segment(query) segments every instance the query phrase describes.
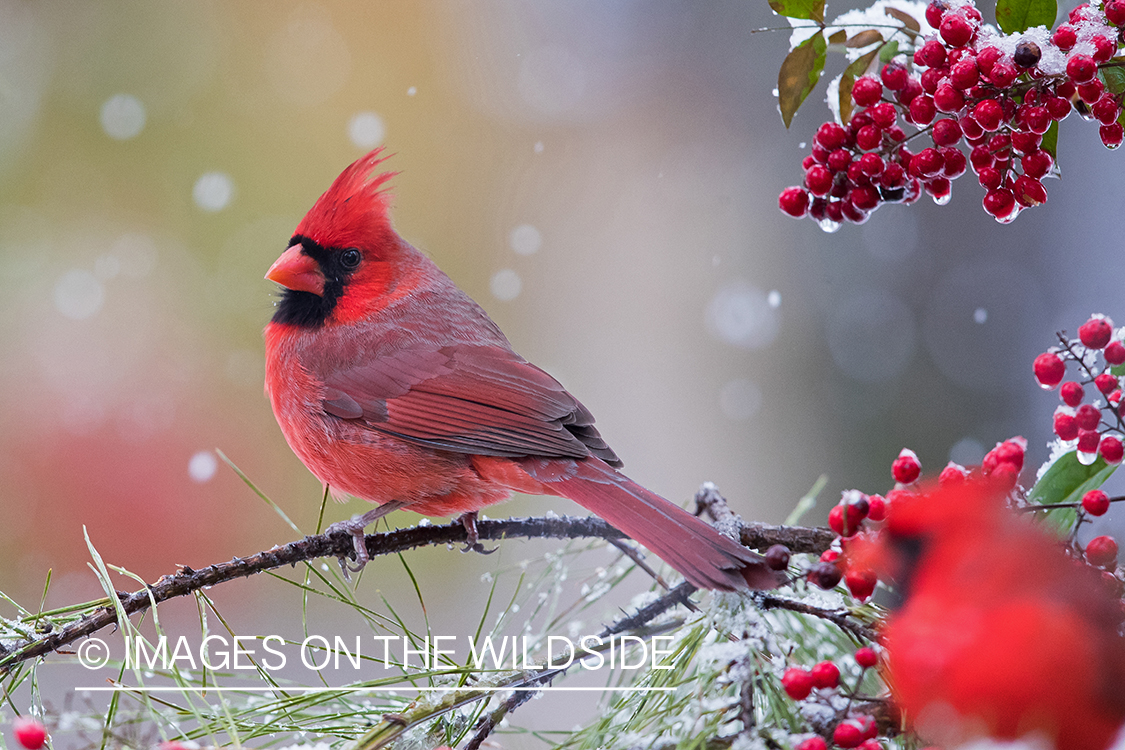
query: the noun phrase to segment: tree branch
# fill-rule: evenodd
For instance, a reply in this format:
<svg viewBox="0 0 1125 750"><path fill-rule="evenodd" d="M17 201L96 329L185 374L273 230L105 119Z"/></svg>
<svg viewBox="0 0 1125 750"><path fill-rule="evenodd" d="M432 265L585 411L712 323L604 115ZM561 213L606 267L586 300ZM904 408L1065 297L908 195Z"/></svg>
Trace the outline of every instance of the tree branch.
<svg viewBox="0 0 1125 750"><path fill-rule="evenodd" d="M162 576L158 581L132 593L118 592L122 610L128 615L143 611L155 604L235 579L324 557L353 557L352 537L342 532L312 536L251 555L195 570L186 566L175 574ZM612 541L627 538L624 534L597 517L554 516L477 521L477 531L480 540L499 540L507 538L544 538L563 539L598 538ZM106 603L80 619L39 637L0 645L0 676L18 663L44 655L117 623L117 611L112 604ZM450 524L418 526L365 536L368 552L372 558L421 547L459 543L467 540L466 529L459 521ZM746 524L743 532L759 544L785 543L797 531L807 532L815 540L820 530L773 527L762 524ZM686 591L683 583L671 591L679 593L675 601L685 600L693 589Z"/></svg>

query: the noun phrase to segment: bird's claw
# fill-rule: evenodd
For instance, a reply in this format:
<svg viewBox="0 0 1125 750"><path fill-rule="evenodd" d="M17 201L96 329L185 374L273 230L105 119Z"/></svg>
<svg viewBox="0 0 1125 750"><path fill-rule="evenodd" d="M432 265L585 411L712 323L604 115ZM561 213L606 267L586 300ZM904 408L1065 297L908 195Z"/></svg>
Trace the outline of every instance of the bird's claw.
<svg viewBox="0 0 1125 750"><path fill-rule="evenodd" d="M475 552L484 555L489 555L497 551L498 547L488 548L484 547L484 545L478 541L476 541L471 543L467 542L462 549L462 552Z"/></svg>
<svg viewBox="0 0 1125 750"><path fill-rule="evenodd" d="M339 522L331 525L324 532L329 535L340 532L347 533L352 537L355 557L354 567L349 561L349 557L341 556L337 558L345 578L350 581L350 573L358 573L362 571L370 559L366 547L364 529L366 524L360 525L360 521L352 520Z"/></svg>

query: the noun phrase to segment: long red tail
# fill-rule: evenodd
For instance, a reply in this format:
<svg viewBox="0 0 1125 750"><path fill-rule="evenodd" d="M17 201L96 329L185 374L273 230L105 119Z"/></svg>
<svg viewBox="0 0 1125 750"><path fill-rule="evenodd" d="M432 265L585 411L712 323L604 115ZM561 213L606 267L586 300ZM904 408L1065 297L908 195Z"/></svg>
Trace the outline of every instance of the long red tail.
<svg viewBox="0 0 1125 750"><path fill-rule="evenodd" d="M576 461L566 461L568 471L558 471L558 459L544 463L548 466L536 466L534 461L521 463L527 472L561 496L569 498L642 544L679 572L690 582L700 588L730 590L746 588L767 589L776 587L779 582L778 574L767 567L762 557L739 544L688 512L643 487L598 459L592 457ZM569 471L571 463L576 470Z"/></svg>

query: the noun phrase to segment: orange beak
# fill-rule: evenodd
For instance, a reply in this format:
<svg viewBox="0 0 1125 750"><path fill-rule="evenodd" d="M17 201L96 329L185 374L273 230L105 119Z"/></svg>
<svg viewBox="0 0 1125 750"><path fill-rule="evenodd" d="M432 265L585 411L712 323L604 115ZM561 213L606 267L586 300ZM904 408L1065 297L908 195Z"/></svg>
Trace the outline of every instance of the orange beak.
<svg viewBox="0 0 1125 750"><path fill-rule="evenodd" d="M265 278L292 290L309 292L323 297L325 278L316 260L304 253L302 244L296 244L289 247L274 263L267 272Z"/></svg>

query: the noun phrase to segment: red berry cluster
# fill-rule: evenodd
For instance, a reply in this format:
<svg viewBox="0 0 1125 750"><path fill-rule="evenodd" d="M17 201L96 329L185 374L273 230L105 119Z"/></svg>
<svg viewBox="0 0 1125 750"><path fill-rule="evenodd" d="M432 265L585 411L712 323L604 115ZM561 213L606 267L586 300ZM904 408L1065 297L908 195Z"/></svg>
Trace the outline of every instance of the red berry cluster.
<svg viewBox="0 0 1125 750"><path fill-rule="evenodd" d="M940 205L949 201L952 181L972 168L985 191L983 208L1003 224L1012 221L1022 209L1044 203L1048 197L1041 180L1051 172L1055 157L1042 143L1053 122L1066 118L1072 110L1101 123L1101 139L1108 148L1117 148L1125 138L1122 122L1122 93L1109 90L1099 74L1122 45L1125 0L1109 0L1102 9L1087 3L1070 12L1069 22L1059 26L1051 37L1032 33L1006 38L981 24L981 15L971 3L954 6L946 0L932 0L926 11L926 20L938 33L913 48L912 58L902 54L884 65L879 76L867 75L855 80L851 94L857 109L845 126L830 122L819 127L810 154L804 159L805 185L785 189L778 198L781 211L795 218L810 217L832 232L844 221L862 224L878 206L892 202L913 203L925 191ZM913 152L905 143L925 134L934 144ZM899 117L917 130L909 138L899 123ZM970 150L968 159L958 147L963 140Z"/></svg>
<svg viewBox="0 0 1125 750"><path fill-rule="evenodd" d="M782 688L792 700L801 701L807 700L816 688L827 693L839 688L841 673L839 667L831 661L823 661L808 669L801 667L792 667L786 670L781 679ZM838 722L834 728L832 741L835 746L841 748L858 748L862 750L880 750L882 746L877 739L879 732L876 722L869 714L856 713ZM853 693L857 691L867 670L875 666L879 660L876 652L871 647L862 647L855 652L854 658L859 670ZM826 750L829 745L823 737L815 736L796 744L795 750ZM822 694L816 698L825 698Z"/></svg>
<svg viewBox="0 0 1125 750"><path fill-rule="evenodd" d="M1119 464L1125 455L1122 384L1117 372L1125 362L1125 329L1114 330L1112 321L1105 316L1095 315L1078 328L1078 339L1068 339L1063 332L1059 334L1060 345L1036 357L1033 366L1034 375L1042 388L1049 390L1058 388L1062 404L1056 409L1053 419L1054 432L1063 441L1075 441L1079 460L1088 465L1100 455L1109 464ZM1076 363L1077 379L1065 381L1068 363ZM1086 402L1086 386L1092 386L1095 393L1094 401Z"/></svg>

